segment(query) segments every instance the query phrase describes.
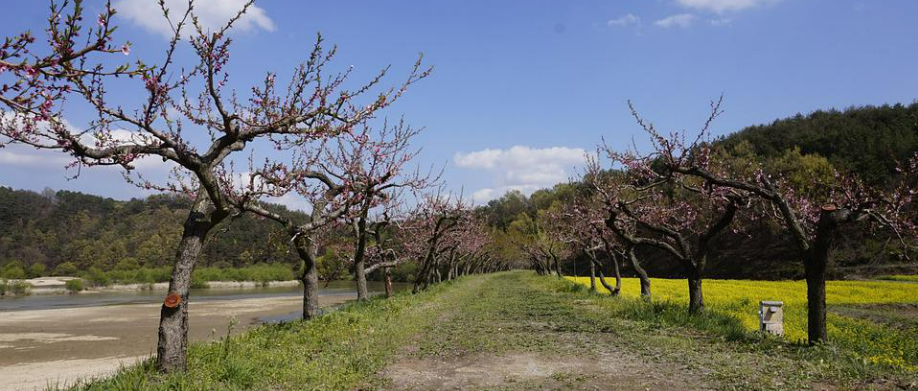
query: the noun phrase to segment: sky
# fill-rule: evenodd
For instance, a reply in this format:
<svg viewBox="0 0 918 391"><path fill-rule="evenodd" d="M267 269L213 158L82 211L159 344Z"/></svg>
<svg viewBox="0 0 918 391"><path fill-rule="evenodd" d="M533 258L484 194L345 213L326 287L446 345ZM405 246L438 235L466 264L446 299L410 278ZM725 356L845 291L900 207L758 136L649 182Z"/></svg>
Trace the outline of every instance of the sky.
<svg viewBox="0 0 918 391"><path fill-rule="evenodd" d="M509 1L445 0L373 0L303 1L261 0L236 28L229 67L233 86L243 92L270 71L287 72L307 58L318 32L339 50L332 67L342 71L354 65L354 83L366 80L383 67L392 65L387 84L399 84L421 52L426 64L435 66L432 76L410 87L406 96L382 114L426 129L413 144L422 149L418 164L443 168L447 186L483 203L513 189L528 193L576 177L585 156L603 140L615 148L646 147L645 136L628 112L628 100L661 130L699 129L708 113L710 101L724 95L724 113L712 126L713 135L727 134L747 126L820 109L914 102L918 97L918 2L911 0L526 0ZM10 146L0 150L0 185L21 189L67 189L127 200L150 193L125 183L117 168L91 168L78 173L64 169L68 157L52 152ZM115 0L117 39L132 42L130 60L141 58L154 63L162 54L168 37L153 0ZM48 7L44 1L19 1L8 3L0 17L0 37L31 30L41 36ZM195 8L204 24L216 26L240 8L243 0L199 0ZM150 161L138 168L150 177L164 177L168 166ZM77 127L92 115L76 109L64 112L67 120ZM118 85L113 93L132 103L136 86ZM91 0L85 5L90 15L100 12L103 2ZM167 0L177 10L182 0ZM297 199L281 201L298 208Z"/></svg>

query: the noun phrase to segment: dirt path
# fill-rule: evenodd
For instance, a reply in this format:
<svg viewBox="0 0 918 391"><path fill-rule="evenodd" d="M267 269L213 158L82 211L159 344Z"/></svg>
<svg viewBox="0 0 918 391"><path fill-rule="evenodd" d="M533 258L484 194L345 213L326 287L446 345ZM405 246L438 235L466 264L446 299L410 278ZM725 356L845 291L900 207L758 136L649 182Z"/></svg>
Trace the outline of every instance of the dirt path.
<svg viewBox="0 0 918 391"><path fill-rule="evenodd" d="M589 303L571 306L562 296L556 297L544 292L534 292L523 281L511 282L489 279L476 287L471 299L451 304L450 308L442 313L435 325L416 337L380 374L379 388L389 390L587 390L613 389L630 391L657 390L708 390L714 388L704 376L691 370L682 364L636 351L620 341L615 331L582 323L576 313Z"/></svg>

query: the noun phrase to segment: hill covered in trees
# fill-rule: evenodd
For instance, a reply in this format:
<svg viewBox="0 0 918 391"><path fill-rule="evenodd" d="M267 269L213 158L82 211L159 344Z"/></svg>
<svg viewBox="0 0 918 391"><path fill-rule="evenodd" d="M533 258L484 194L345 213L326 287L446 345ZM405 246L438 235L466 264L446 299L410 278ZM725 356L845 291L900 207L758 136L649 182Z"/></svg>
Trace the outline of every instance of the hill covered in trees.
<svg viewBox="0 0 918 391"><path fill-rule="evenodd" d="M40 193L0 187L0 270L19 265L28 276L49 275L71 275L94 268L107 271L170 267L177 243L181 237L182 222L191 203L186 199L167 195L155 195L147 198L123 201L75 192L46 190ZM299 257L289 251L285 235L278 235L276 224L244 215L224 224L221 229L207 244L203 254L201 266L232 267L243 267L262 263L296 265ZM285 208L275 204L274 208Z"/></svg>
<svg viewBox="0 0 918 391"><path fill-rule="evenodd" d="M169 267L190 202L183 198L166 195L123 201L75 192L46 190L40 193L0 187L0 271L11 265L20 265L27 275L65 275L96 268L103 270L124 270ZM770 124L751 126L715 141L734 159L755 159L804 187L815 176L828 175L834 170L853 173L881 186L892 178L897 163L918 150L918 102L908 105L850 108L843 111L828 110L777 120ZM778 225L763 222L753 235L729 233L722 235L710 262L709 275L720 278L789 278L802 276L802 266L793 256L789 239ZM492 229L491 236L501 258L527 259L517 242L548 217L548 211L569 205L577 192L585 190L583 184L577 182L537 191L528 197L518 192L511 192L478 208L477 212ZM288 244L289 238L270 222L244 215L223 225L205 247L201 265L227 268L266 264L298 265L299 260ZM853 274L914 269L913 265L903 262L895 244L883 237L864 241L865 245L847 245L845 240L836 250L835 278ZM641 256L654 260L645 265L652 276L680 276L682 271L677 263L651 249L641 249ZM576 254L561 265L567 273L585 272L589 261ZM852 230L845 235L871 235ZM341 265L325 265L326 269L339 269Z"/></svg>
<svg viewBox="0 0 918 391"><path fill-rule="evenodd" d="M824 157L838 170L854 173L868 181L882 183L887 181L896 168L896 162L907 160L918 148L918 102L906 106L901 104L878 106L853 107L842 111L834 110L816 111L807 115L799 114L764 125L750 126L726 137L721 142L730 150L744 144L749 145L756 156L766 159L778 159L798 147L801 154Z"/></svg>
<svg viewBox="0 0 918 391"><path fill-rule="evenodd" d="M897 164L918 151L918 102L907 105L864 106L842 110L825 110L774 121L770 124L751 126L714 141L727 159L738 162L746 160L758 162L770 172L779 174L804 191L813 185L815 179L833 175L836 171L854 174L868 182L881 187L887 185L895 175ZM800 278L804 275L801 263L796 257L791 239L780 225L767 221L763 221L750 232L738 233L726 232L716 239L718 251L712 252L707 275L717 278L754 278L763 279ZM528 197L518 192L510 192L478 209L495 231L496 243L501 245L506 254L525 257L524 250L514 244L524 242L524 237L536 235L540 228L551 224L552 212L569 208L577 194L591 191L583 183L573 182L538 191ZM904 260L901 249L896 241L875 233L850 229L842 234L848 238L859 240L840 240L835 250L835 265L831 268L834 278L843 278L854 275L894 272L915 272L915 263ZM654 248L638 248L640 258L649 260L644 265L651 276L666 277L681 277L686 273L672 258ZM574 253L561 265L566 274L587 273L589 262L583 254ZM626 273L632 273L624 263Z"/></svg>

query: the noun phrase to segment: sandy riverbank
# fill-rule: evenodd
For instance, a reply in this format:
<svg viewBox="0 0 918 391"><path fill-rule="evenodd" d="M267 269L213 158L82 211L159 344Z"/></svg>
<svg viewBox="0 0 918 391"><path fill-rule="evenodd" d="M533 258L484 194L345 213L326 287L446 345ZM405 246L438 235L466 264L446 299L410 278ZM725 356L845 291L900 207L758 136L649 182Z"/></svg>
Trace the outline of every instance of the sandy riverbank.
<svg viewBox="0 0 918 391"><path fill-rule="evenodd" d="M5 312L0 317L0 391L29 390L42 389L49 384L72 384L76 379L107 374L117 369L121 364L129 365L155 353L156 335L160 305L156 303ZM302 299L298 297L274 297L190 302L190 338L197 342L225 336L232 317L239 321L234 333L259 323L261 319L293 314L301 310ZM353 294L319 296L321 305L332 306L355 298Z"/></svg>

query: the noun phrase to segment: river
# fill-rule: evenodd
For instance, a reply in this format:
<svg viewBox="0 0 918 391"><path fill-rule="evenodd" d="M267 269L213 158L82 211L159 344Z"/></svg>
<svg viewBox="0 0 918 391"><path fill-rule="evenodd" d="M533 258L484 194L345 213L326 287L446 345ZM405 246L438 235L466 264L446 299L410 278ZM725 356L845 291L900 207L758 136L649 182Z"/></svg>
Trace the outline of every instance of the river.
<svg viewBox="0 0 918 391"><path fill-rule="evenodd" d="M68 385L79 379L108 374L122 365L130 365L155 353L159 310L165 290L147 291L119 291L66 295L38 295L0 299L0 391L44 389L48 385ZM194 341L204 341L225 336L233 319L239 324L232 330L234 334L258 324L296 319L301 316L302 287L292 286L206 289L193 290L189 300L190 338ZM320 290L320 304L327 309L357 298L353 281L340 281ZM370 282L369 289L374 293L382 292L383 284Z"/></svg>

